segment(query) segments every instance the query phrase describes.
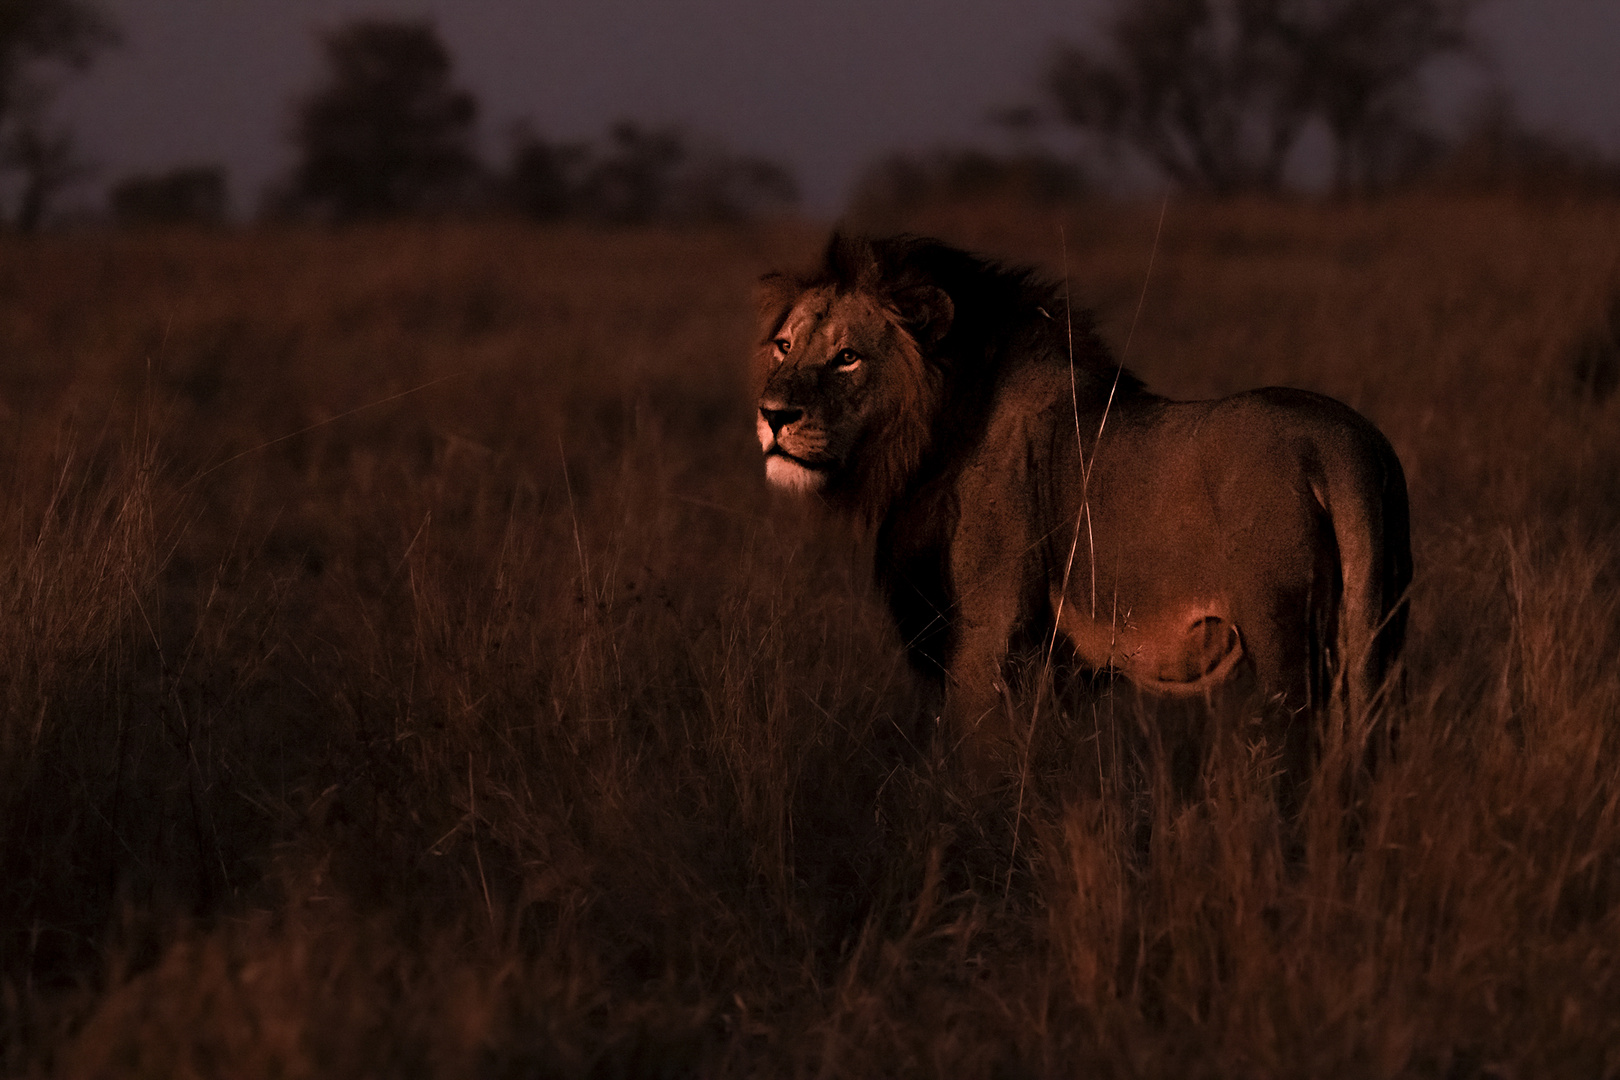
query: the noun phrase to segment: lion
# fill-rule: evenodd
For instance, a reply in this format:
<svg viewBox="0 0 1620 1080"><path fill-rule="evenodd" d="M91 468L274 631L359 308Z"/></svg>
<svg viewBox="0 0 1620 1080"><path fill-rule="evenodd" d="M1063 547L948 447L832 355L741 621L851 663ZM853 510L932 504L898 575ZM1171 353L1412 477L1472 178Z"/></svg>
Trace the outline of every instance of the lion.
<svg viewBox="0 0 1620 1080"><path fill-rule="evenodd" d="M1006 777L1021 748L1006 681L1010 643L1033 626L1036 640L1065 641L1083 668L1122 676L1151 696L1261 698L1290 726L1308 724L1335 704L1365 737L1404 638L1411 561L1404 471L1389 442L1371 422L1335 399L1302 390L1269 387L1204 402L1159 397L1112 358L1087 313L1067 310L1066 292L1027 269L1008 268L928 238L834 236L819 266L804 275L767 274L761 281L757 429L770 485L817 498L875 536L875 576L915 667L944 687L941 725L980 785Z"/></svg>

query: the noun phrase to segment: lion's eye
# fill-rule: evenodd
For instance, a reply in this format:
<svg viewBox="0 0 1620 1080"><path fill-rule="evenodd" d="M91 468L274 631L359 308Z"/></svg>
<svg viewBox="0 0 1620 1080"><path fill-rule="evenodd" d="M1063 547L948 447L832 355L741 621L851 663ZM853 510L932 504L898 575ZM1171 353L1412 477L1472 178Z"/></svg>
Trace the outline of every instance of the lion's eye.
<svg viewBox="0 0 1620 1080"><path fill-rule="evenodd" d="M778 352L784 355L790 350L791 344L789 340L785 338L778 338L773 341L774 346Z"/></svg>
<svg viewBox="0 0 1620 1080"><path fill-rule="evenodd" d="M860 364L861 358L853 349L845 348L837 353L833 361L833 368L840 370L851 370Z"/></svg>

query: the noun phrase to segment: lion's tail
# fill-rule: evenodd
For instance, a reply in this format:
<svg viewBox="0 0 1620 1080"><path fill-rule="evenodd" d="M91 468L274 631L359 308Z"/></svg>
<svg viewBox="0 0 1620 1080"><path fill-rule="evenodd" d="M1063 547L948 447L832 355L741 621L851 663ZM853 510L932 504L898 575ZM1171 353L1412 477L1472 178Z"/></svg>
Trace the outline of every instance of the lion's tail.
<svg viewBox="0 0 1620 1080"><path fill-rule="evenodd" d="M1404 472L1392 448L1380 433L1372 432L1378 451L1363 478L1363 498L1355 500L1366 508L1363 514L1334 513L1333 528L1340 558L1342 589L1338 615L1337 684L1349 729L1366 739L1373 717L1400 695L1401 681L1396 666L1405 636L1408 613L1407 596L1413 571L1409 532L1409 509Z"/></svg>

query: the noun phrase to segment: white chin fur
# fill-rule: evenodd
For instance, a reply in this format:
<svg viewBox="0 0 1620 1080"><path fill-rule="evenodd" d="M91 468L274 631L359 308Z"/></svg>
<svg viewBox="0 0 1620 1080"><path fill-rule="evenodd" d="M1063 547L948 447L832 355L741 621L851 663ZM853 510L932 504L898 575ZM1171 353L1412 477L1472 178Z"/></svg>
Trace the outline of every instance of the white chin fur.
<svg viewBox="0 0 1620 1080"><path fill-rule="evenodd" d="M782 489L797 492L812 492L821 487L824 482L823 473L805 467L785 457L778 455L772 455L766 458L766 476L769 483Z"/></svg>

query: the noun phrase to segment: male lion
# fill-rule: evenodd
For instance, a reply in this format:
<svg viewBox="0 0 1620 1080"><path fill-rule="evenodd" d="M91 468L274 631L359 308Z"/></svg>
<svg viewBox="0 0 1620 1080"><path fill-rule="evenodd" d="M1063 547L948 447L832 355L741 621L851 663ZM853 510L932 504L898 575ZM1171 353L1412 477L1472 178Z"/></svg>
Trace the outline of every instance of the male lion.
<svg viewBox="0 0 1620 1080"><path fill-rule="evenodd" d="M1070 317L1063 292L1028 271L1005 269L937 241L907 236L875 241L834 236L820 267L807 275L763 278L758 431L771 484L813 494L876 531L876 575L916 667L944 679L946 731L979 783L993 782L1019 744L1001 680L1011 638L1018 632L1060 633L1083 666L1116 671L1146 690L1165 695L1259 694L1293 727L1337 701L1362 732L1404 635L1404 596L1411 574L1405 480L1392 446L1370 422L1336 400L1296 389L1266 388L1212 401L1178 402L1155 395L1113 361L1083 312Z"/></svg>

